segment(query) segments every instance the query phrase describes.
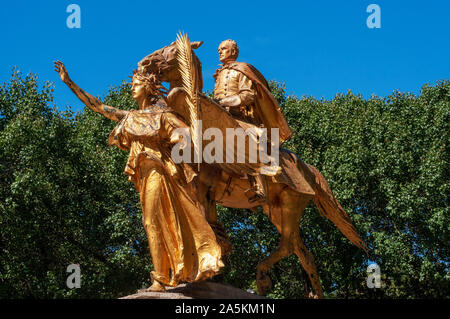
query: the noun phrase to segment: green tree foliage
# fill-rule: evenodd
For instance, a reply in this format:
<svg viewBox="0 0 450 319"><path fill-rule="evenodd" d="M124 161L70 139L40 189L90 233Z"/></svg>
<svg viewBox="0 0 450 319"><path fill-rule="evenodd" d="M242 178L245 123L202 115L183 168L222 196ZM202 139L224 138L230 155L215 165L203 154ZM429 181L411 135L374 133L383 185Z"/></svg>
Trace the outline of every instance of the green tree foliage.
<svg viewBox="0 0 450 319"><path fill-rule="evenodd" d="M316 166L325 176L339 201L347 211L370 251L369 258L349 242L332 223L320 216L312 204L305 210L301 224L301 233L305 243L314 255L326 296L333 298L421 298L448 297L450 289L449 258L449 157L448 140L450 104L450 81L442 81L433 86L424 86L419 96L396 92L385 98L373 97L367 100L350 92L336 95L333 100L320 100L310 97L287 96L283 85L272 81L271 89L283 108L294 135L285 145L306 162ZM132 293L150 283L151 260L143 227L137 191L123 173L127 153L107 145L107 138L115 123L87 109L75 114L70 111L60 112L52 104L52 85L48 83L39 89L35 75L24 76L15 70L10 81L0 87L0 298L113 298ZM256 214L248 211L220 208L220 219L225 225L234 246L234 251L227 259L223 277L225 281L244 289L256 289L256 264L277 247L279 235L263 213ZM303 298L308 282L297 258L292 256L277 263L270 273L274 284L270 298ZM104 103L124 109L136 108L127 85L123 84L110 90L104 99ZM366 285L366 266L374 261L381 267L382 289L368 289ZM72 263L81 264L81 289L66 288L67 266Z"/></svg>
<svg viewBox="0 0 450 319"><path fill-rule="evenodd" d="M77 115L70 112L59 112L51 106L53 88L47 82L40 91L34 75L23 76L15 71L11 80L0 88L0 236L0 298L11 298L116 297L125 293L130 293L149 281L150 261L145 237L142 232L140 208L137 195L123 173L126 153L106 146L106 139L114 124L89 110ZM128 90L124 85L118 89L112 90L107 98L108 102L127 108L134 106ZM70 290L66 287L67 265L80 263L82 288Z"/></svg>

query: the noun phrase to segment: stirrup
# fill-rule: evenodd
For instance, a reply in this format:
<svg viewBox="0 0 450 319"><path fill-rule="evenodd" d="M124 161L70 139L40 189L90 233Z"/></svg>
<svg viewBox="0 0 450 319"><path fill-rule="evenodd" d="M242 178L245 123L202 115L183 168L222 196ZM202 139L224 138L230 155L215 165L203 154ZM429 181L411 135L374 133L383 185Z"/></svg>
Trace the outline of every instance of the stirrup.
<svg viewBox="0 0 450 319"><path fill-rule="evenodd" d="M266 202L266 198L265 194L257 192L252 188L248 189L244 192L245 196L248 198L249 203L260 203L262 204Z"/></svg>

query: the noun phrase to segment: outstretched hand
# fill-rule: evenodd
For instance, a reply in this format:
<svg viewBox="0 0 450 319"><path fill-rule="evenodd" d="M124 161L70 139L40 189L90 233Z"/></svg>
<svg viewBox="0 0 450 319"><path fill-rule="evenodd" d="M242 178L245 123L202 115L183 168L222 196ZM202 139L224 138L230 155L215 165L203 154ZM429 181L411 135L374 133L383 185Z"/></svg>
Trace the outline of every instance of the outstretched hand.
<svg viewBox="0 0 450 319"><path fill-rule="evenodd" d="M55 70L59 75L62 81L65 83L69 80L69 76L67 71L64 65L61 61L57 60L59 61L54 61Z"/></svg>

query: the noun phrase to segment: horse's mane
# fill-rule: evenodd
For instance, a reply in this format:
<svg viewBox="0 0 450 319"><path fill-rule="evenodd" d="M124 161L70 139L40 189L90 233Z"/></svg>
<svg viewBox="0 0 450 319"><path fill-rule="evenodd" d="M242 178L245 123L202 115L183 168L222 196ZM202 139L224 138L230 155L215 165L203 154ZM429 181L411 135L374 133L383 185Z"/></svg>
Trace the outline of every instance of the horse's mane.
<svg viewBox="0 0 450 319"><path fill-rule="evenodd" d="M203 86L202 67L202 65L198 57L195 55L194 50L192 50L192 54L193 58L194 66L195 69L197 82L196 85L199 92L200 93L202 92Z"/></svg>

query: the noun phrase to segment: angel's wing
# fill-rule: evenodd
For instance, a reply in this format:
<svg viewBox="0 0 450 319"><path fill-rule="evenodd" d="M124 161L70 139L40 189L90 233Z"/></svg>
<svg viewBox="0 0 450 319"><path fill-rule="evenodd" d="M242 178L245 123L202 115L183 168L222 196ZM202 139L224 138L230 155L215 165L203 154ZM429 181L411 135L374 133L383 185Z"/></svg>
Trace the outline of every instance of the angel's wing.
<svg viewBox="0 0 450 319"><path fill-rule="evenodd" d="M199 128L201 128L201 135L202 139L199 144L202 155L202 162L206 162L206 156L210 155L211 149L214 148L214 155L220 154L214 163L229 174L236 176L240 176L260 174L269 175L273 176L279 172L279 167L267 162L263 163L260 158L261 138L261 129L251 124L234 119L231 114L213 100L202 94L198 94L199 110ZM190 114L189 110L186 104L186 98L187 94L181 87L173 90L168 98L169 106L184 119L189 118ZM239 141L239 138L234 136L244 132L244 138Z"/></svg>

